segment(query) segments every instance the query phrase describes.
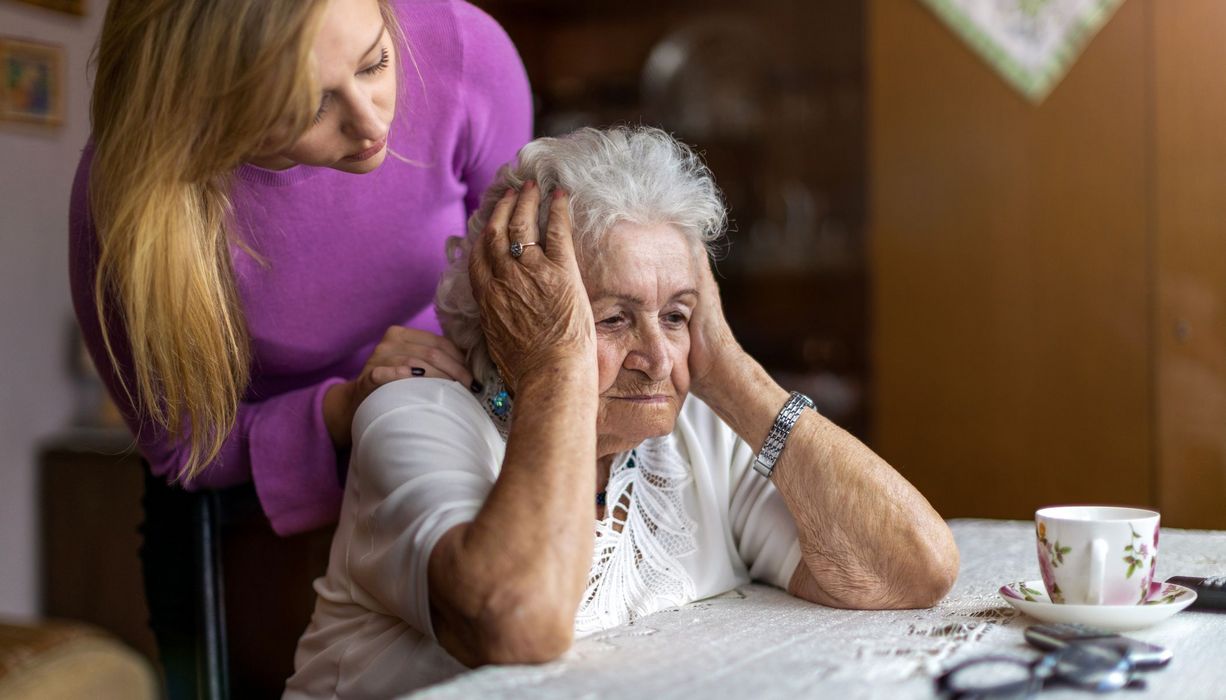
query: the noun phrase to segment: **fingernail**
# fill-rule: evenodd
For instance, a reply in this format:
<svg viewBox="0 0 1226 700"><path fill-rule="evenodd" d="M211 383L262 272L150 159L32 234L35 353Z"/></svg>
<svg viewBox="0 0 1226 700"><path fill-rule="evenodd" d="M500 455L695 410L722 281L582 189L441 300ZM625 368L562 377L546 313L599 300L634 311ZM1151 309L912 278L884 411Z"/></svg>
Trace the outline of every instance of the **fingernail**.
<svg viewBox="0 0 1226 700"><path fill-rule="evenodd" d="M474 379L470 385L470 390L474 393L480 393L483 389L483 385L478 381Z"/></svg>
<svg viewBox="0 0 1226 700"><path fill-rule="evenodd" d="M561 198L567 194L565 190L557 186L552 193L552 198L556 200Z"/></svg>
<svg viewBox="0 0 1226 700"><path fill-rule="evenodd" d="M412 367L410 370L412 376L416 376L420 377L425 375L425 369L418 367Z"/></svg>
<svg viewBox="0 0 1226 700"><path fill-rule="evenodd" d="M527 180L522 187L522 191L526 192L536 187L536 183L532 180Z"/></svg>

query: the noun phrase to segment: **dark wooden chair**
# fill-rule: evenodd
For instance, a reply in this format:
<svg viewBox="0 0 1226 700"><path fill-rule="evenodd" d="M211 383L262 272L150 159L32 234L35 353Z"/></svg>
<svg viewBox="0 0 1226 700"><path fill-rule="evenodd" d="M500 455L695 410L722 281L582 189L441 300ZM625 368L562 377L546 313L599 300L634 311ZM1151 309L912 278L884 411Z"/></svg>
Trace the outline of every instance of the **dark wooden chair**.
<svg viewBox="0 0 1226 700"><path fill-rule="evenodd" d="M145 516L141 529L143 539L140 554L151 627L157 640L160 659L164 670L167 696L171 700L191 698L226 700L230 697L229 656L227 645L223 569L221 557L221 495L217 492L190 493L170 486L146 470L145 493L142 500Z"/></svg>
<svg viewBox="0 0 1226 700"><path fill-rule="evenodd" d="M308 623L314 603L313 580L326 570L331 528L287 538L276 537L261 510L254 490L249 484L224 490L191 493L169 486L146 470L141 558L151 626L157 639L169 699L279 698L293 667L293 655L297 640Z"/></svg>

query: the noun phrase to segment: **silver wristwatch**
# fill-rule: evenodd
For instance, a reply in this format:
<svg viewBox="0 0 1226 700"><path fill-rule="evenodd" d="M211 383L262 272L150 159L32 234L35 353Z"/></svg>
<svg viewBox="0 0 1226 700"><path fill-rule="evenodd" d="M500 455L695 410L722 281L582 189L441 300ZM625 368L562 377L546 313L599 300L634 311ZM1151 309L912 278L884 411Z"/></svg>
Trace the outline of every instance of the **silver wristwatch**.
<svg viewBox="0 0 1226 700"><path fill-rule="evenodd" d="M792 429L805 409L814 407L814 402L805 395L794 391L777 416L760 451L754 460L754 469L764 477L769 479L776 463L786 443Z"/></svg>

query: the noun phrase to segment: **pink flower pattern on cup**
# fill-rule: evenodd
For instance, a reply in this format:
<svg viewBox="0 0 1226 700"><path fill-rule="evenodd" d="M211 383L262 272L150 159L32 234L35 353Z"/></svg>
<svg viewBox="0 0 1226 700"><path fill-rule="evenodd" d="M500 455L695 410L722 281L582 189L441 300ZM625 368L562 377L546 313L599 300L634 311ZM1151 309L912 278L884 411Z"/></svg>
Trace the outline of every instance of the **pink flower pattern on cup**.
<svg viewBox="0 0 1226 700"><path fill-rule="evenodd" d="M1125 577L1130 579L1139 568L1143 572L1140 589L1139 603L1144 603L1149 596L1151 584L1156 566L1157 533L1152 544L1142 541L1142 536L1131 527L1131 543L1124 548L1125 555L1122 560L1129 566Z"/></svg>
<svg viewBox="0 0 1226 700"><path fill-rule="evenodd" d="M1071 551L1071 547L1061 546L1058 540L1053 544L1047 540L1045 523L1040 522L1036 525L1038 544L1038 554L1042 577L1050 598L1054 603L1064 603L1064 597L1057 583L1052 570L1064 563L1064 556Z"/></svg>

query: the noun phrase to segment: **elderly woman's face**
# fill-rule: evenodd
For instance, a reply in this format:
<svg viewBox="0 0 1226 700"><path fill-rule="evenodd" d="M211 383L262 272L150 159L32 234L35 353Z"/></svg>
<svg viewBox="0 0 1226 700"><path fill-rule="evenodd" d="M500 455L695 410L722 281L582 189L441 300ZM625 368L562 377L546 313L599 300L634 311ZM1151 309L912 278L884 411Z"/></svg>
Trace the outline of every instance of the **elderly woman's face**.
<svg viewBox="0 0 1226 700"><path fill-rule="evenodd" d="M609 232L599 253L584 261L583 279L591 301L596 328L600 399L597 427L599 456L633 448L647 438L670 433L689 387L688 355L690 346L689 321L699 298L691 245L684 235L669 225L645 226L622 223Z"/></svg>

